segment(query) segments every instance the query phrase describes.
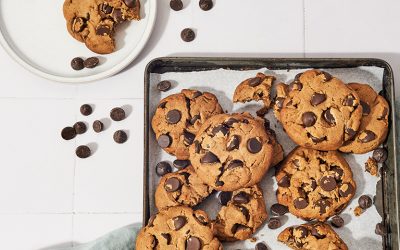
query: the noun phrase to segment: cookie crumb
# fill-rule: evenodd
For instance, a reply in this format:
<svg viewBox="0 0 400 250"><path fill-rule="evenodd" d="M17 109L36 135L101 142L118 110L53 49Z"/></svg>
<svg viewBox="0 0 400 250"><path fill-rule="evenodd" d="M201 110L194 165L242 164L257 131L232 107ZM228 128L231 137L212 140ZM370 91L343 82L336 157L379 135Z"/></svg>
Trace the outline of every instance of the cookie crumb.
<svg viewBox="0 0 400 250"><path fill-rule="evenodd" d="M366 163L365 161L365 171L369 173L373 176L377 176L378 174L378 165L375 159L374 159L370 157L369 157L367 161Z"/></svg>
<svg viewBox="0 0 400 250"><path fill-rule="evenodd" d="M354 210L354 215L356 216L360 216L364 211L360 206L357 206Z"/></svg>
<svg viewBox="0 0 400 250"><path fill-rule="evenodd" d="M256 237L252 237L248 239L250 240L249 241L253 243L257 241L257 238Z"/></svg>

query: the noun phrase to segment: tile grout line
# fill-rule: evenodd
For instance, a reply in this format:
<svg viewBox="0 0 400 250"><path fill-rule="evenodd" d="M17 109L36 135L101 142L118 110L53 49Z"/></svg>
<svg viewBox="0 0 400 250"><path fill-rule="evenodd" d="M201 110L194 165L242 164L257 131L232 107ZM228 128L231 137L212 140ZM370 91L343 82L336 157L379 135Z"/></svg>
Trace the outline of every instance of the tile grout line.
<svg viewBox="0 0 400 250"><path fill-rule="evenodd" d="M305 4L306 6L306 0L302 0L303 5L302 3L303 19L303 56L305 59L306 55L306 9Z"/></svg>

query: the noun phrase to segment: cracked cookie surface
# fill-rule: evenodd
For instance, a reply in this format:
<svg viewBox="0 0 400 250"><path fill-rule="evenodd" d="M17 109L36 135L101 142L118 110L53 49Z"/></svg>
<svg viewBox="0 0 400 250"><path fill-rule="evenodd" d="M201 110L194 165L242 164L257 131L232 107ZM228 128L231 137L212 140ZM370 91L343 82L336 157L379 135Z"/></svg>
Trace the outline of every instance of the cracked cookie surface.
<svg viewBox="0 0 400 250"><path fill-rule="evenodd" d="M252 186L260 181L272 163L273 149L271 138L266 132L263 123L255 119L247 112L242 114L223 114L217 115L207 120L200 129L190 149L190 160L196 172L205 183L217 190L226 191L232 191L244 187L248 187Z"/></svg>
<svg viewBox="0 0 400 250"><path fill-rule="evenodd" d="M159 211L165 208L174 206L185 205L192 207L198 204L206 198L212 192L212 188L205 184L198 176L195 172L192 166L190 166L176 172L167 174L161 178L156 190L155 195L155 204Z"/></svg>
<svg viewBox="0 0 400 250"><path fill-rule="evenodd" d="M292 226L285 229L278 235L278 240L286 245L292 249L299 250L315 250L319 249L324 250L347 250L348 248L344 242L328 224L317 222L319 223L308 223L297 226Z"/></svg>
<svg viewBox="0 0 400 250"><path fill-rule="evenodd" d="M278 184L277 199L279 203L288 207L290 213L305 220L311 220L316 219L320 221L325 221L330 217L341 212L348 204L355 194L356 188L356 184L353 179L353 174L346 160L337 151L320 151L297 147L287 156L281 167L276 174L276 179Z"/></svg>
<svg viewBox="0 0 400 250"><path fill-rule="evenodd" d="M348 87L340 80L332 76L325 72L317 70L310 70L298 75L292 83L288 87L288 94L283 103L279 118L286 132L292 140L301 146L322 150L335 150L342 146L344 142L352 138L360 126L362 114L362 108L360 104L360 100L356 92Z"/></svg>
<svg viewBox="0 0 400 250"><path fill-rule="evenodd" d="M385 98L377 94L374 89L367 84L353 83L349 83L348 86L352 89L356 91L360 98L363 114L361 121L361 124L358 131L351 140L347 141L339 150L343 152L362 154L373 150L379 146L386 138L388 131L388 126L389 106Z"/></svg>
<svg viewBox="0 0 400 250"><path fill-rule="evenodd" d="M257 73L256 77L250 78L245 80L238 85L235 90L233 98L233 102L241 102L243 103L253 101L257 101L262 100L265 107L270 107L271 104L270 93L273 81L275 80L275 77L273 76L266 75L262 73Z"/></svg>
<svg viewBox="0 0 400 250"><path fill-rule="evenodd" d="M224 192L225 197L231 197L227 203L223 205L217 216L217 218L214 223L217 237L222 241L229 241L244 240L250 238L268 217L262 191L256 184L255 186L240 189L233 192Z"/></svg>
<svg viewBox="0 0 400 250"><path fill-rule="evenodd" d="M136 250L151 250L155 249L170 250L183 250L187 249L196 250L222 250L222 245L214 235L208 216L203 210L192 210L191 208L182 206L166 208L150 218L147 226L143 227L137 236L136 245Z"/></svg>
<svg viewBox="0 0 400 250"><path fill-rule="evenodd" d="M114 33L117 25L126 21L135 20L140 20L140 0L65 0L63 7L63 11L67 24L67 29L71 36L77 40L84 43L92 51L99 54L107 54L112 53L115 49Z"/></svg>
<svg viewBox="0 0 400 250"><path fill-rule="evenodd" d="M202 92L195 90L184 89L180 93L171 95L161 100L152 119L152 127L159 145L168 153L174 155L179 159L189 159L189 146L192 144L196 134L204 122L214 115L224 113L215 95L208 92Z"/></svg>

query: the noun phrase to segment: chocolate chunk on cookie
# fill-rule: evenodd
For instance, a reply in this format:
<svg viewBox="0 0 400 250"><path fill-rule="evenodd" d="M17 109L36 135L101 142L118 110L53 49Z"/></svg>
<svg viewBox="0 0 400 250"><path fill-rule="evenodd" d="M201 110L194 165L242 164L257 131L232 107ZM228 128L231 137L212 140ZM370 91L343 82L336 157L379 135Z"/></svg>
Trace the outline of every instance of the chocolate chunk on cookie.
<svg viewBox="0 0 400 250"><path fill-rule="evenodd" d="M195 135L205 121L214 115L224 113L215 95L207 92L202 93L201 91L184 89L180 93L171 95L161 100L152 119L152 127L159 145L168 153L174 155L180 160L184 160L189 158L189 146L193 144Z"/></svg>
<svg viewBox="0 0 400 250"><path fill-rule="evenodd" d="M222 114L211 117L204 123L197 134L194 142L190 148L190 160L195 170L203 181L217 190L224 191L232 191L244 187L249 187L259 182L272 163L273 149L272 140L265 130L263 123L256 119L246 112L242 114ZM223 130L217 129L223 126Z"/></svg>
<svg viewBox="0 0 400 250"><path fill-rule="evenodd" d="M282 110L283 106L283 104L287 96L289 91L288 89L288 85L287 85L283 83L278 83L275 88L276 90L276 96L274 102L273 109L274 107L274 114L278 121L280 121L280 111Z"/></svg>
<svg viewBox="0 0 400 250"><path fill-rule="evenodd" d="M277 184L278 182L277 198L278 202L283 205L288 207L291 214L306 220L314 220L325 221L330 217L339 213L345 208L354 195L356 190L356 184L353 179L352 171L345 159L337 151L320 151L298 147L288 155L283 163L281 168L276 174Z"/></svg>
<svg viewBox="0 0 400 250"><path fill-rule="evenodd" d="M270 94L271 86L276 77L272 76L266 75L262 73L258 73L255 77L247 79L242 82L236 87L233 98L233 102L239 102L243 103L253 101L263 101L265 107L270 107L271 103Z"/></svg>

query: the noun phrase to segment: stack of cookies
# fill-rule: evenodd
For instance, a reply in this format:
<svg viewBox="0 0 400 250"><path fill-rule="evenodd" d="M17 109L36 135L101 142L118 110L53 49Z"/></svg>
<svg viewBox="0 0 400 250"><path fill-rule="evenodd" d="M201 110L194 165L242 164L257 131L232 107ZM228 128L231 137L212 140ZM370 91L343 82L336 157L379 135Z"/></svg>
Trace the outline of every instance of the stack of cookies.
<svg viewBox="0 0 400 250"><path fill-rule="evenodd" d="M249 240L268 218L264 195L271 196L275 194L264 194L259 185L267 170L284 160L276 169L275 174L278 188L276 193L278 204L274 204L271 209L275 216L289 213L308 222L302 225L288 227L279 234L277 239L293 249L316 249L323 247L330 249L347 249L346 245L326 222L331 217L340 213L354 197L357 186L350 166L337 150L347 153L364 153L375 149L385 140L388 130L388 119L389 107L385 99L376 93L369 85L356 83L347 84L325 72L317 70L310 70L298 75L291 84L274 84L277 94L275 99L270 97L275 77L259 73L255 77L245 80L237 86L233 98L234 102L262 101L264 108L257 115L262 116L271 108L287 134L298 146L284 159L283 150L267 120L247 113L225 114L215 94L186 89L162 99L156 109L152 121L152 126L158 145L169 154L176 156L174 165L178 170L174 173L169 163L160 161L155 172L161 177L155 193L155 203L159 212L151 217L148 223L139 233L136 244L136 249L222 249L222 241ZM217 192L221 209L213 220L203 211L193 209L214 192ZM268 224L272 230L281 226L278 218ZM256 249L267 249L265 245L258 243Z"/></svg>

